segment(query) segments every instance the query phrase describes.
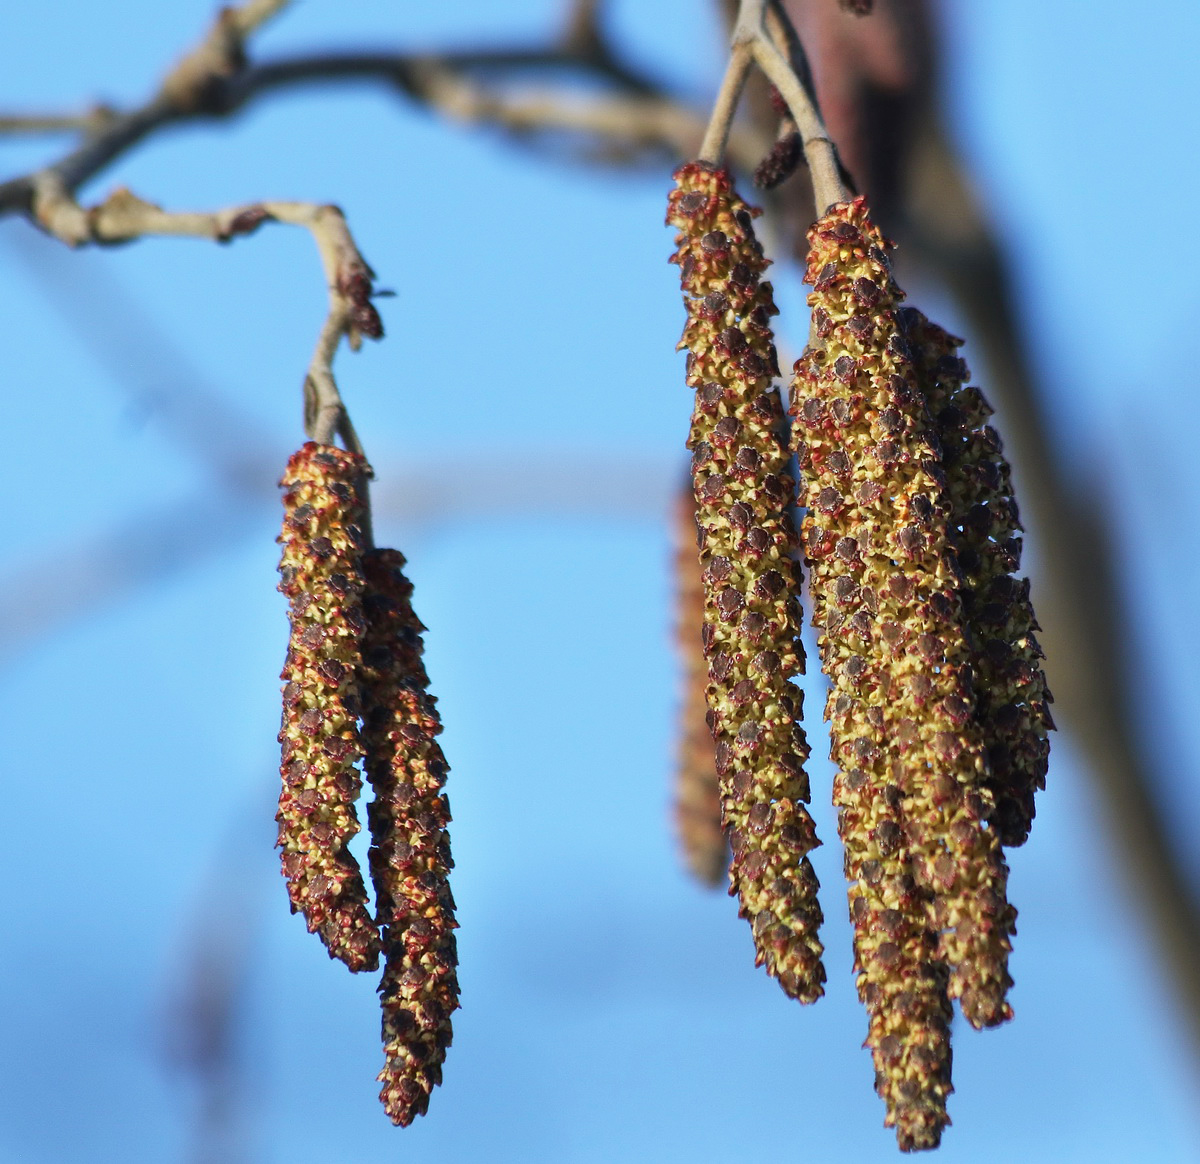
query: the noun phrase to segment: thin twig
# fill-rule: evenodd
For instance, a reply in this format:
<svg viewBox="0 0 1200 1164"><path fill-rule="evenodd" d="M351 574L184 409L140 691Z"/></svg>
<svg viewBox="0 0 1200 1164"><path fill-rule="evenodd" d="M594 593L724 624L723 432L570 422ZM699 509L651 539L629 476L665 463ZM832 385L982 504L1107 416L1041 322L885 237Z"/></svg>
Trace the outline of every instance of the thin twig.
<svg viewBox="0 0 1200 1164"><path fill-rule="evenodd" d="M88 136L47 170L70 195L146 137L170 125L190 120L228 118L265 93L302 84L371 79L391 84L410 98L471 122L486 121L519 131L545 127L589 133L608 140L663 147L677 156L692 156L705 124L697 111L615 57L593 22L571 21L558 43L547 46L424 54L363 52L310 54L248 66L238 48L250 25L226 18L170 72L158 91L144 105L125 112L112 111L98 124L87 123ZM552 87L532 95L498 93L470 79L476 73L542 72L567 66L607 81L618 91L591 98ZM0 182L0 214L28 214L42 173ZM735 135L737 161L751 168L765 149L756 133ZM233 12L272 13L283 5L273 0ZM10 132L18 131L25 119L9 118Z"/></svg>
<svg viewBox="0 0 1200 1164"><path fill-rule="evenodd" d="M25 134L30 135L70 132L97 133L110 124L119 115L110 107L100 104L81 113L65 114L16 114L0 116L0 134L7 135Z"/></svg>
<svg viewBox="0 0 1200 1164"><path fill-rule="evenodd" d="M267 220L301 226L312 234L322 261L329 292L329 312L322 327L306 379L305 430L311 439L328 444L338 432L354 433L343 421L345 409L332 372L333 359L343 337L357 350L363 335L378 339L382 334L379 316L370 302L373 274L359 252L340 209L332 205L266 201L209 212L168 212L125 189L117 189L101 204L88 209L81 207L48 170L39 176L33 209L34 217L49 233L71 245L123 243L147 236L191 236L226 242L238 235L251 233Z"/></svg>
<svg viewBox="0 0 1200 1164"><path fill-rule="evenodd" d="M714 163L719 162L726 150L735 111L745 84L751 61L750 53L744 45L738 43L733 45L728 66L715 102L709 123L698 153L699 160Z"/></svg>
<svg viewBox="0 0 1200 1164"><path fill-rule="evenodd" d="M802 146L811 174L818 214L822 214L832 205L849 197L842 179L836 150L820 114L803 50L785 11L777 0L742 0L731 36L730 60L699 155L702 160L716 163L721 159L734 112L746 80L748 57L754 61L781 95L800 133ZM789 54L785 57L775 42L782 43Z"/></svg>

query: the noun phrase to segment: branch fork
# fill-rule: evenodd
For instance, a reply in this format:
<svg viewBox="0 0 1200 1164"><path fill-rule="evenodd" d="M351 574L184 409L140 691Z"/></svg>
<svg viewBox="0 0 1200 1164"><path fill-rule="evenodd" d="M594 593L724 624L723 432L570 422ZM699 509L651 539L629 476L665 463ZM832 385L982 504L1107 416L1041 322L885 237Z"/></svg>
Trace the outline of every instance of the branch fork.
<svg viewBox="0 0 1200 1164"><path fill-rule="evenodd" d="M731 37L730 58L699 153L700 160L715 164L722 160L731 131L733 119L751 64L756 64L777 90L797 128L812 178L818 216L849 196L834 145L820 113L803 49L780 0L742 0Z"/></svg>

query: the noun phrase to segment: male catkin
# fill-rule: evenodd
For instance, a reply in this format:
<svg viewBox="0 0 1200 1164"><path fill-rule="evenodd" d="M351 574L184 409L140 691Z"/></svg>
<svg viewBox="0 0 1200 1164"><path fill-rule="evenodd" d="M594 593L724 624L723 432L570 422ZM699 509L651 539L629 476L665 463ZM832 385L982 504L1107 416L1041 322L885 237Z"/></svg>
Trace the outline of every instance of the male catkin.
<svg viewBox="0 0 1200 1164"><path fill-rule="evenodd" d="M290 458L283 480L285 516L281 535L280 590L288 597L291 634L284 669L281 776L278 844L293 910L304 913L310 932L317 932L331 954L356 971L377 968L380 945L360 870L346 843L360 830L354 807L362 783L355 765L364 752L358 731L360 643L366 625L362 610L362 483L370 471L362 456L309 441Z"/></svg>
<svg viewBox="0 0 1200 1164"><path fill-rule="evenodd" d="M976 644L976 713L988 754L995 805L989 820L1004 846L1017 847L1027 839L1035 813L1034 792L1045 787L1049 751L1048 732L1054 727L1048 704L1051 700L1040 661L1043 654L1035 636L1038 627L1030 601L1028 580L1010 576L1019 568L1022 546L1018 513L1012 490L1011 472L996 431L988 423L992 412L979 389L968 386L969 369L956 352L962 343L913 308L904 308L899 315L916 360L921 389L940 437L949 493L951 531L965 584L962 594L967 624Z"/></svg>
<svg viewBox="0 0 1200 1164"><path fill-rule="evenodd" d="M372 838L370 861L386 962L380 987L385 1064L378 1078L384 1084L379 1096L392 1122L405 1126L428 1109L430 1090L441 1082L443 1062L452 1037L451 1015L458 1005L455 906L447 878L452 865L447 828L451 813L442 790L448 769L436 737L442 730L422 660L422 625L411 609L411 586L403 572L404 558L398 551L370 550L364 560L367 631L363 641L362 692L366 770L376 797L367 809Z"/></svg>
<svg viewBox="0 0 1200 1164"><path fill-rule="evenodd" d="M792 997L813 1002L824 990L817 880L807 855L818 843L806 805L810 789L802 763L809 753L801 725L801 692L790 680L803 670L797 580L792 557L795 534L788 512L793 484L788 474L781 404L771 381L779 372L769 322L775 311L770 284L760 280L767 263L753 233L751 211L734 192L729 173L701 162L680 166L669 201L668 222L678 228L676 253L688 316L680 346L689 350L687 382L697 391L690 439L698 540L705 597L702 645L708 661L708 698L725 825L732 852L730 882L754 936L758 960Z"/></svg>
<svg viewBox="0 0 1200 1164"><path fill-rule="evenodd" d="M860 992L870 1014L869 1037L882 1093L903 1147L932 1147L946 1121L949 1057L945 996L960 999L964 1016L975 1026L993 1025L1009 1017L1007 959L1015 914L1006 901L1007 872L996 833L986 826L995 809L987 749L976 714L975 645L964 611L965 582L957 556L957 531L939 438L921 394L916 362L897 312L903 295L891 276L886 243L858 199L833 206L810 231L808 274L815 338L797 365L791 404L800 470L800 502L807 510L803 533L823 666L833 685L827 707L838 774L835 790L847 860Z"/></svg>

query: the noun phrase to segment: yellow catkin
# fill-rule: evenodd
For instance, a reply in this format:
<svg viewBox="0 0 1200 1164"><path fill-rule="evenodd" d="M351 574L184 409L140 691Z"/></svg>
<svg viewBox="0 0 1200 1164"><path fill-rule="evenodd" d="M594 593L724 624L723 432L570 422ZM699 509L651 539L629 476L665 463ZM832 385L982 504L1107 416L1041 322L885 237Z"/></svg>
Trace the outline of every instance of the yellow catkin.
<svg viewBox="0 0 1200 1164"><path fill-rule="evenodd" d="M370 913L361 871L346 845L360 829L354 807L362 783L355 765L363 753L358 727L360 643L365 626L361 604L362 580L361 484L370 471L362 456L309 442L290 459L281 484L285 488L280 590L289 598L291 634L284 671L281 776L278 844L292 908L303 913L310 931L318 933L331 954L356 971L378 967L379 935Z"/></svg>
<svg viewBox="0 0 1200 1164"><path fill-rule="evenodd" d="M833 683L827 706L838 773L835 790L847 860L860 992L867 1005L878 1083L903 1148L933 1147L946 1121L945 1098L950 1089L945 997L959 998L965 1018L978 1027L1009 1018L1007 959L1015 914L1006 902L1006 869L996 834L985 823L994 808L985 744L975 718L973 645L966 627L940 444L920 395L915 368L896 313L903 295L891 277L886 243L858 199L833 206L810 231L809 280L815 339L796 366L791 402L805 516L803 534L823 666Z"/></svg>
<svg viewBox="0 0 1200 1164"><path fill-rule="evenodd" d="M682 674L679 745L676 766L674 811L677 837L686 867L701 884L714 887L725 881L729 862L728 847L722 826L720 783L716 770L713 738L707 722L708 708L706 693L708 667L702 649L701 634L704 612L704 591L696 545L696 508L690 481L676 504L676 535L675 576L677 591L677 645Z"/></svg>
<svg viewBox="0 0 1200 1164"><path fill-rule="evenodd" d="M995 806L989 820L1005 846L1018 846L1027 839L1035 812L1034 793L1045 786L1052 718L1047 705L1051 700L1040 661L1043 655L1034 633L1038 628L1030 601L1028 581L1010 576L1019 568L1022 545L1010 471L997 432L987 423L992 412L979 389L968 385L969 370L956 351L963 343L910 307L901 311L901 321L916 361L922 390L941 440L951 508L951 530L965 583L963 596L968 625L977 645L976 666L977 716L988 752Z"/></svg>
<svg viewBox="0 0 1200 1164"><path fill-rule="evenodd" d="M758 960L792 997L812 1002L824 991L817 881L807 855L818 843L805 803L810 793L802 764L808 752L801 725L801 692L790 680L803 669L796 570L791 557L796 538L789 514L793 484L788 476L782 410L772 379L779 372L768 319L775 313L770 284L760 280L767 263L752 230L753 213L736 195L727 171L692 162L677 169L666 220L678 229L676 253L688 316L681 345L689 351L687 381L697 392L690 441L704 599L702 644L708 663L707 692L725 825L731 848L730 888L753 931Z"/></svg>
<svg viewBox="0 0 1200 1164"><path fill-rule="evenodd" d="M365 767L375 794L368 813L372 837L370 859L386 962L380 987L385 1064L378 1077L384 1109L395 1124L406 1126L427 1110L431 1089L441 1082L443 1062L452 1037L451 1015L459 1004L455 908L448 881L452 864L447 827L451 815L443 789L448 767L436 738L442 727L422 660L422 625L411 609L411 585L403 574L404 557L394 550L371 550L364 556L366 632L363 642L363 735L367 754Z"/></svg>

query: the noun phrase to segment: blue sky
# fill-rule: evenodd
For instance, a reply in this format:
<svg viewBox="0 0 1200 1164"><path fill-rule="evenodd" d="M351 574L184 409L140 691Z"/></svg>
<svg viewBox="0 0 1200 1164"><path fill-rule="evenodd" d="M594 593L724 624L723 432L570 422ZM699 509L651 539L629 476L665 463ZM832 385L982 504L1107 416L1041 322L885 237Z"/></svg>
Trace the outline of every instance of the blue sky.
<svg viewBox="0 0 1200 1164"><path fill-rule="evenodd" d="M430 1116L399 1132L377 1108L378 1020L371 976L349 977L289 915L273 849L278 681L287 625L276 583L278 504L272 484L300 437L298 388L326 305L311 240L280 226L224 249L176 239L72 256L17 222L0 222L0 300L9 409L10 490L0 580L9 640L37 618L41 602L98 562L123 563L146 522L159 522L178 570L39 635L0 669L12 828L0 855L7 954L0 959L0 1163L188 1160L196 1087L171 1064L171 1016L190 973L215 951L238 969L238 1119L248 1161L690 1161L895 1159L864 1050L865 1019L854 996L829 769L818 742L812 766L831 983L820 1005L800 1009L753 967L749 934L725 896L702 893L679 872L667 818L676 675L671 649L668 502L680 469L689 402L675 343L683 318L663 215L668 173L613 173L557 163L364 88L265 101L232 124L166 133L100 177L89 197L122 183L171 208L211 207L262 197L337 200L392 298L382 303L388 339L338 361L339 378L378 475L378 538L408 555L450 762L464 1010ZM1139 711L1182 844L1200 826L1195 618L1197 494L1189 423L1198 378L1189 356L1200 300L1192 269L1200 12L1180 0L1132 26L1126 5L960 0L945 5L952 124L1015 263L1022 305L1064 455L1092 480L1127 556L1123 585L1138 613ZM1198 1157L1195 1065L1069 735L1058 735L1032 841L1013 855L1015 1022L987 1035L958 1029L947 1161L1188 1161ZM136 101L207 24L208 4L94 6L67 1L8 12L0 60L0 110ZM262 55L327 43L414 46L529 39L557 26L558 3L339 6L308 0L261 36ZM634 59L701 97L713 89L722 58L704 5L613 0L613 29ZM205 393L220 401L218 432L201 448L181 440L179 419ZM777 274L787 347L804 342L803 291L793 272ZM5 176L54 155L55 142L0 143ZM820 739L821 678L806 678L811 736Z"/></svg>

